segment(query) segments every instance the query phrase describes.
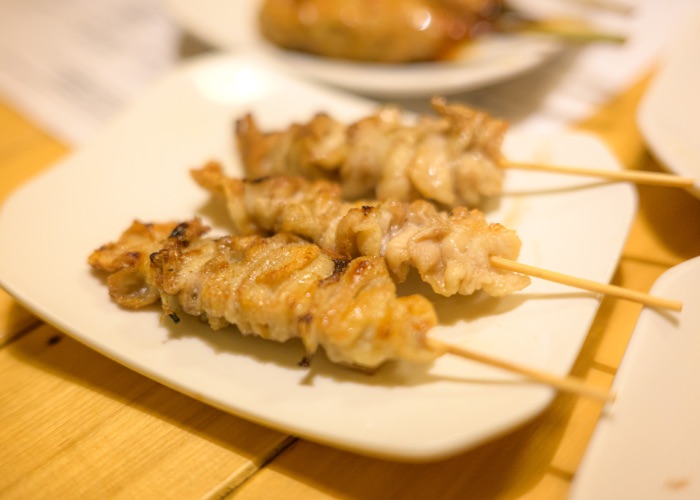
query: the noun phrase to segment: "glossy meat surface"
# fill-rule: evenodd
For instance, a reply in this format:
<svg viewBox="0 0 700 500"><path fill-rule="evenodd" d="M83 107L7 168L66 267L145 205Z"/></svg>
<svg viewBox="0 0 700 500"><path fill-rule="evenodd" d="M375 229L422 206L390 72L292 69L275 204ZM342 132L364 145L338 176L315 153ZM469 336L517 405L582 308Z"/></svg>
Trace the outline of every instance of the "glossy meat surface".
<svg viewBox="0 0 700 500"><path fill-rule="evenodd" d="M205 237L208 230L198 219L181 223L155 224L134 223L116 241L102 246L89 255L88 261L93 268L109 273L108 288L113 300L125 307L136 308L161 301L165 317L177 322L181 312L199 317L215 329L236 325L242 333L282 342L292 338L300 338L310 356L321 346L332 361L368 369L374 368L389 360L400 359L422 362L430 360L439 355L425 345L425 335L438 322L432 304L424 297L417 295L397 297L395 286L381 258L364 257L351 260L333 258L317 246L289 234L278 234L268 238L257 235L238 237Z"/></svg>
<svg viewBox="0 0 700 500"><path fill-rule="evenodd" d="M522 244L516 233L499 224L487 222L481 211L456 208L449 212L439 211L430 203L420 200L409 203L392 200L382 202L372 201L344 202L341 198L341 189L338 184L324 180L311 181L299 176L278 176L249 181L225 176L219 164L213 162L191 172L198 183L226 200L227 210L237 232L243 234L266 232L290 232L314 242L323 248L349 258L362 255L384 258L396 281L403 281L411 268L416 269L422 280L430 284L434 292L446 296L458 294L467 295L482 290L493 296L503 296L526 287L530 282L528 277L493 267L489 260L492 255L516 261Z"/></svg>
<svg viewBox="0 0 700 500"><path fill-rule="evenodd" d="M283 130L264 132L260 130L253 116L249 114L236 121L236 138L246 177L251 178L287 174L301 175L310 179L323 178L341 182L343 197L347 199L371 198L407 201L426 199L448 207L460 206L477 207L486 199L501 194L504 175L502 166L501 145L507 129L507 123L464 105L433 99L436 115L423 115L411 122L397 107L384 107L374 114L347 125L324 113L319 113L306 123L296 123Z"/></svg>
<svg viewBox="0 0 700 500"><path fill-rule="evenodd" d="M435 60L448 57L450 50L488 31L500 12L501 1L495 0L265 0L259 15L259 25L261 33L267 40L280 47L327 57L371 62L400 63Z"/></svg>

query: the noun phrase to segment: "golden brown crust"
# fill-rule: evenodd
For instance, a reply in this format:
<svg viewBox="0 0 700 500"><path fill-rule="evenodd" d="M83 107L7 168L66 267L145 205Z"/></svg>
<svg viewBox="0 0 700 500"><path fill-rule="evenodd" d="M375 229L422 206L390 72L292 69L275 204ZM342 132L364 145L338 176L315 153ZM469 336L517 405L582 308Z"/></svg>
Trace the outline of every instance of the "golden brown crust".
<svg viewBox="0 0 700 500"><path fill-rule="evenodd" d="M281 342L296 337L301 339L310 355L321 345L333 361L371 369L391 359L422 361L433 359L437 354L425 346L425 334L438 322L432 304L422 296L397 297L395 286L382 259L365 257L352 260L336 260L316 246L292 235L281 233L268 238L257 235L213 238L203 237L208 229L197 219L182 223L161 225L134 223L116 242L104 245L87 259L94 268L111 273L108 279L111 298L125 307L136 308L161 300L165 318L177 319L181 312L200 317L217 330L233 323L242 332ZM151 300L133 300L133 283L138 281Z"/></svg>
<svg viewBox="0 0 700 500"><path fill-rule="evenodd" d="M260 30L264 37L274 44L284 48L311 53L327 57L374 62L397 63L436 60L447 56L449 51L488 29L500 10L500 0L361 0L346 1L330 0L266 0L263 4L259 17Z"/></svg>
<svg viewBox="0 0 700 500"><path fill-rule="evenodd" d="M501 165L501 145L508 124L483 112L435 98L432 102L438 116L421 116L415 123L407 124L398 108L386 107L371 115L346 126L324 114L318 114L305 124L293 124L285 130L261 133L250 114L237 121L236 138L246 177L255 178L276 175L299 175L312 179L323 178L341 183L343 195L346 199L371 198L407 201L426 199L448 207L459 206L477 207L484 199L500 194L504 175Z"/></svg>
<svg viewBox="0 0 700 500"><path fill-rule="evenodd" d="M197 181L214 194L223 195L236 232L244 234L285 231L303 237L325 249L350 258L360 256L382 257L396 280L403 281L411 268L415 268L421 277L436 293L447 296L458 294L468 295L480 289L494 296L502 296L524 288L530 281L526 276L493 267L489 260L492 255L517 260L521 243L515 232L498 224L489 224L481 211L457 207L450 213L439 211L430 203L420 200L409 203L391 200L383 202L369 201L343 202L338 184L323 180L311 181L298 176L279 176L249 181L224 176L219 164L212 162L192 172Z"/></svg>
<svg viewBox="0 0 700 500"><path fill-rule="evenodd" d="M108 290L111 298L121 305L128 308L137 308L156 303L160 297L158 290L146 279L150 265L150 257L152 253L159 249L162 243L177 227L177 223L146 224L135 220L130 227L124 232L119 240L103 245L91 253L88 258L88 263L95 269L110 273L107 280Z"/></svg>

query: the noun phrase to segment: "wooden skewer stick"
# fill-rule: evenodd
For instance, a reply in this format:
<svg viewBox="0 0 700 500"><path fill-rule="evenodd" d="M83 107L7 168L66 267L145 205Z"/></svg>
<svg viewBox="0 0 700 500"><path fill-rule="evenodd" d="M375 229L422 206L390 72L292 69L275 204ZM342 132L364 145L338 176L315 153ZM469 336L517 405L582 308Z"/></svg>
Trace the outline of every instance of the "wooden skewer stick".
<svg viewBox="0 0 700 500"><path fill-rule="evenodd" d="M606 402L613 401L615 396L607 390L591 386L582 380L571 377L562 377L544 371L531 368L472 351L465 348L433 339L427 339L429 346L436 351L442 353L447 353L502 369L525 376L530 380L548 385L560 390Z"/></svg>
<svg viewBox="0 0 700 500"><path fill-rule="evenodd" d="M648 172L625 170L610 171L585 167L570 167L522 162L516 162L508 160L502 160L502 167L523 170L549 172L561 174L593 176L612 180L629 181L640 184L664 186L686 188L694 186L695 182L694 178L656 172Z"/></svg>
<svg viewBox="0 0 700 500"><path fill-rule="evenodd" d="M620 298L637 302L649 306L681 311L683 305L682 302L654 296L644 293L609 284L606 284L575 277L568 275L517 262L493 255L490 259L492 265L499 268L579 288Z"/></svg>

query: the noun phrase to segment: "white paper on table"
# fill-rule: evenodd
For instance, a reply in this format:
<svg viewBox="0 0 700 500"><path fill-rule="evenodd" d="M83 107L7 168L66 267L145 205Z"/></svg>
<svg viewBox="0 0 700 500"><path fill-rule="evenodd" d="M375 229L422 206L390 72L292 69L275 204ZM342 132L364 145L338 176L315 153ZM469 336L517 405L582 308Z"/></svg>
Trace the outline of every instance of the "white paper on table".
<svg viewBox="0 0 700 500"><path fill-rule="evenodd" d="M173 65L177 58L177 41L178 31L167 16L158 0L0 0L0 97L25 114L69 145L84 143L152 81Z"/></svg>

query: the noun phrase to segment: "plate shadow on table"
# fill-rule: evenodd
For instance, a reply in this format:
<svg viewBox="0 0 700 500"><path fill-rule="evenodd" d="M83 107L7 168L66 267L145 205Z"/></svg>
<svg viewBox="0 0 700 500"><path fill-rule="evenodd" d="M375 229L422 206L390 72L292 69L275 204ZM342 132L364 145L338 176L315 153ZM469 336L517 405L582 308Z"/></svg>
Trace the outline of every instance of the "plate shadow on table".
<svg viewBox="0 0 700 500"><path fill-rule="evenodd" d="M0 324L0 348L10 341L14 338L30 330L39 324L42 321L0 289L0 308L5 301L6 305L4 313L4 319Z"/></svg>

